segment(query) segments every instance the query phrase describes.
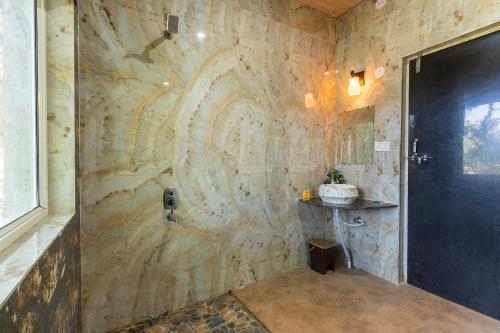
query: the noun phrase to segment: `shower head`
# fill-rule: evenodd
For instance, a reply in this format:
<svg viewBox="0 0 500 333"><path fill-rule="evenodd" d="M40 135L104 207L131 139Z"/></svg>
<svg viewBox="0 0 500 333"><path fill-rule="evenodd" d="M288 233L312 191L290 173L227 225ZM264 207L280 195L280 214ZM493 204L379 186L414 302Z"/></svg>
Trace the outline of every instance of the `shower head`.
<svg viewBox="0 0 500 333"><path fill-rule="evenodd" d="M164 31L164 35L167 39L171 39L173 38L173 34L177 34L178 33L178 29L179 17L174 15L169 14L165 14L165 24L166 30Z"/></svg>

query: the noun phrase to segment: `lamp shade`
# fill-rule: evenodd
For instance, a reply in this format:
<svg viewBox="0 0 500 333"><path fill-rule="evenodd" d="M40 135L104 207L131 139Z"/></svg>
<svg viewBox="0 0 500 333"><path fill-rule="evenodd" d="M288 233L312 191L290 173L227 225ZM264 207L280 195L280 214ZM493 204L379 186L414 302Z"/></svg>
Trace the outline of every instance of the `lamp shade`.
<svg viewBox="0 0 500 333"><path fill-rule="evenodd" d="M359 81L359 77L355 76L349 79L349 83L348 92L349 96L357 96L361 94L361 86Z"/></svg>
<svg viewBox="0 0 500 333"><path fill-rule="evenodd" d="M312 93L307 93L305 96L305 107L308 108L314 108L315 106L315 102L314 97Z"/></svg>

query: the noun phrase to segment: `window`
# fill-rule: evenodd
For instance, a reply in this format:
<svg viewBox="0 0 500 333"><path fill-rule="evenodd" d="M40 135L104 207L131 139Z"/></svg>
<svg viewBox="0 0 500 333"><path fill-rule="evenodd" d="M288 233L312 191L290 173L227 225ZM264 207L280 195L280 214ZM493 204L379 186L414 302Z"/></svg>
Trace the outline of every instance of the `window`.
<svg viewBox="0 0 500 333"><path fill-rule="evenodd" d="M491 101L491 103L478 105L465 109L464 124L463 147L463 168L464 174L475 175L500 175L500 102Z"/></svg>
<svg viewBox="0 0 500 333"><path fill-rule="evenodd" d="M0 251L7 246L24 232L47 215L46 111L45 72L45 13L43 0L0 0L0 7Z"/></svg>

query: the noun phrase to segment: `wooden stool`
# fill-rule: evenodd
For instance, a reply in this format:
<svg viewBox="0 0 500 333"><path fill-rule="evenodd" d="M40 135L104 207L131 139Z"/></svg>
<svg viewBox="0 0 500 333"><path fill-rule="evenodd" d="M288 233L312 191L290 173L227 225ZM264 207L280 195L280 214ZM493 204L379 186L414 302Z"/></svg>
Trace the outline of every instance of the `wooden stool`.
<svg viewBox="0 0 500 333"><path fill-rule="evenodd" d="M312 239L308 241L309 245L310 261L310 266L313 270L322 274L326 274L328 269L335 270L335 262L336 244L332 241L321 239Z"/></svg>

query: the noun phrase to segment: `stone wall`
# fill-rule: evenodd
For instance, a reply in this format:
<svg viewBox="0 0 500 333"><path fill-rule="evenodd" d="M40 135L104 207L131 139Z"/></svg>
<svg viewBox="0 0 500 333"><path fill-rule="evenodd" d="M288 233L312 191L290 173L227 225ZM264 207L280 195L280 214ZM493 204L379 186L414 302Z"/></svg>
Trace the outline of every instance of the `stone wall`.
<svg viewBox="0 0 500 333"><path fill-rule="evenodd" d="M331 121L334 97L334 19L294 1L176 0L79 1L80 96L82 201L82 271L83 331L100 332L224 293L228 290L304 265L307 259L305 236L325 233L325 211L306 210L300 214L296 202L306 182L316 187L333 164L333 145ZM162 204L162 194L165 187L176 187L180 198L177 223L168 222ZM162 37L164 13L172 13L180 16L179 33L170 41ZM310 92L314 94L316 106L311 109L304 108L304 95Z"/></svg>
<svg viewBox="0 0 500 333"><path fill-rule="evenodd" d="M375 141L389 141L391 145L391 152L375 152L373 165L365 166L338 166L343 172L348 182L357 184L362 188L365 197L399 203L400 197L400 161L402 72L403 68L402 59L406 56L499 21L500 3L496 0L462 1L417 0L405 1L387 0L385 5L378 10L376 1L365 1L337 20L336 64L339 72L336 81L336 112L364 107L371 105L375 105ZM400 259L399 252L400 233L399 208L360 214L369 221L367 228L353 229L349 238L353 250L354 264L359 267L393 282L397 282L402 272L399 268ZM348 78L351 70L363 69L365 69L366 84L359 97L349 97L347 93ZM375 69L380 66L385 67L385 75L380 79L376 79L374 75Z"/></svg>
<svg viewBox="0 0 500 333"><path fill-rule="evenodd" d="M76 138L75 127L75 58L74 50L75 32L74 25L75 9L73 0L46 0L47 20L46 28L47 32L47 109L48 145L49 209L51 214L70 214L75 212L75 142Z"/></svg>

